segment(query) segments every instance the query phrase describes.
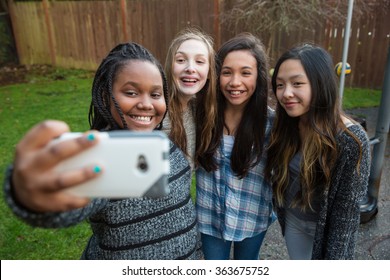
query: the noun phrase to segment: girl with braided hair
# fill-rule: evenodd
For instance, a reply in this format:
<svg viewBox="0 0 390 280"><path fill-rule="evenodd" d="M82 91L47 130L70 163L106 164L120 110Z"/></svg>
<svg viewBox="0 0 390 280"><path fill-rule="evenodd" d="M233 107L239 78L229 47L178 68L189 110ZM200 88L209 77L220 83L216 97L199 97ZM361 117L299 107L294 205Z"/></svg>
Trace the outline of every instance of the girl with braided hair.
<svg viewBox="0 0 390 280"><path fill-rule="evenodd" d="M16 215L33 226L52 228L67 227L88 219L93 233L82 255L82 259L198 259L198 239L195 209L190 196L191 172L185 156L171 141L169 158L170 164L169 184L170 194L162 198L154 199L145 197L114 200L103 198L91 199L72 196L62 190L99 176L102 171L95 168L87 167L58 174L53 171L56 164L94 145L98 140L95 132L89 132L78 138L64 141L49 147L48 143L54 138L70 130L66 123L59 121L45 121L32 128L17 145L14 163L8 170L5 185L5 196L8 204ZM148 50L135 43L127 43L116 46L101 63L96 73L93 84L89 120L92 129L108 131L122 129L148 131L161 128L161 124L166 112L168 97L166 78L161 66Z"/></svg>

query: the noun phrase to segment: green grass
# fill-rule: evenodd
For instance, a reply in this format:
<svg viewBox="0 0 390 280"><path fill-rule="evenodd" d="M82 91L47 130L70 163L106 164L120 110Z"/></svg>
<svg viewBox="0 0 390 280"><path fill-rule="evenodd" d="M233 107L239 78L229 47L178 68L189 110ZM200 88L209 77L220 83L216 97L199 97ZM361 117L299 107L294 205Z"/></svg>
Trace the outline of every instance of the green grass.
<svg viewBox="0 0 390 280"><path fill-rule="evenodd" d="M31 77L29 83L0 87L0 125L1 129L0 142L0 183L4 181L4 171L7 165L11 162L15 145L28 129L36 123L45 119L57 119L66 121L73 131L83 131L88 129L87 117L90 99L90 90L92 82L92 74L84 71L63 71L59 70L44 77ZM86 222L76 226L64 229L43 229L33 228L25 224L13 216L3 199L3 192L1 192L0 211L0 259L79 259L90 232L89 226Z"/></svg>
<svg viewBox="0 0 390 280"><path fill-rule="evenodd" d="M36 123L45 119L57 119L67 121L72 131L83 131L88 129L87 117L90 100L90 90L92 83L92 77L91 72L76 70L63 70L59 69L44 76L30 76L29 83L0 87L0 182L4 181L4 171L7 165L11 162L15 145L28 129ZM33 228L20 221L14 216L6 205L3 198L3 191L0 195L0 259L19 259L23 260L32 259L79 259L91 232L89 226L86 222L66 229L43 229ZM347 88L345 92L343 103L345 109L350 109L354 107L364 107L379 106L380 91ZM195 181L193 178L191 193L195 199Z"/></svg>
<svg viewBox="0 0 390 280"><path fill-rule="evenodd" d="M343 99L342 104L344 109L363 108L380 106L379 105L381 97L381 91L379 90L366 89L356 88L345 88L343 96Z"/></svg>

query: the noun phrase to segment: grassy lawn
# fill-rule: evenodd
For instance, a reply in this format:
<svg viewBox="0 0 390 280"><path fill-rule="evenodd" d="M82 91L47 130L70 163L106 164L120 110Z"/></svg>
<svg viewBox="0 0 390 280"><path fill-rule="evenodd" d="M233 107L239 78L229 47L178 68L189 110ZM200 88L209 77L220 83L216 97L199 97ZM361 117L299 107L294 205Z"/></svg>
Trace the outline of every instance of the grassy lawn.
<svg viewBox="0 0 390 280"><path fill-rule="evenodd" d="M381 91L377 90L357 88L345 88L343 96L343 108L346 109L362 108L373 107L379 106L381 95Z"/></svg>
<svg viewBox="0 0 390 280"><path fill-rule="evenodd" d="M11 161L15 145L18 141L31 126L44 119L57 119L66 121L70 126L72 131L83 131L88 129L88 122L87 118L90 100L90 91L93 73L80 71L62 70L58 69L54 74L50 75L30 77L28 83L0 87L0 125L1 129L0 140L0 182L3 182L5 168ZM79 259L91 232L86 222L70 228L62 229L39 229L30 227L15 218L6 205L1 190L0 199L0 259L4 260L51 259ZM345 91L343 104L346 110L357 107L370 107L379 105L381 91L349 88ZM194 186L192 192L194 197Z"/></svg>
<svg viewBox="0 0 390 280"><path fill-rule="evenodd" d="M3 182L5 168L12 159L14 146L29 128L36 123L45 119L58 119L66 121L73 131L83 131L88 129L88 122L87 117L90 99L90 90L92 82L92 73L85 73L78 71L65 71L62 76L66 76L66 79L57 80L53 77L31 77L30 83L0 87L0 126L2 131L0 137L0 181ZM3 198L3 192L1 192L0 211L0 259L79 259L82 251L86 244L87 238L90 234L89 224L85 223L66 229L43 229L33 228L16 219L5 204Z"/></svg>

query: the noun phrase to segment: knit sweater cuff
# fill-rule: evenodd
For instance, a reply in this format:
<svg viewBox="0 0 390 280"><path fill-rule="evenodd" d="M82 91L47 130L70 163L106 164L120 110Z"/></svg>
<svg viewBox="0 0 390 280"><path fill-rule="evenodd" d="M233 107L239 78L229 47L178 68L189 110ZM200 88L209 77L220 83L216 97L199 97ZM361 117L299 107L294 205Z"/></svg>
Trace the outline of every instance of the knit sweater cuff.
<svg viewBox="0 0 390 280"><path fill-rule="evenodd" d="M14 192L14 188L12 180L13 169L13 165L9 165L6 170L4 181L4 198L6 202L14 214L18 217L30 224L37 225L35 221L43 220L43 218L53 214L35 212L23 206L17 199Z"/></svg>

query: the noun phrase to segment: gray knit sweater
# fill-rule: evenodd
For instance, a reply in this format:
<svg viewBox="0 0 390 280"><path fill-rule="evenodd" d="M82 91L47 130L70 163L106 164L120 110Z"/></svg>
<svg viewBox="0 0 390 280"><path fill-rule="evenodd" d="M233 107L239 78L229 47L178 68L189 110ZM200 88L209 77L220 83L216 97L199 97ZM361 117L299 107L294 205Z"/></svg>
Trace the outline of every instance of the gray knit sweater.
<svg viewBox="0 0 390 280"><path fill-rule="evenodd" d="M360 216L359 201L366 195L370 168L370 150L368 137L364 130L361 126L356 124L347 128L359 139L362 144L362 152L359 172L357 172L356 165L359 158L359 147L355 140L346 132L341 133L338 137L339 157L333 172L333 176L329 190L324 192L322 196L321 208L315 234L312 255L312 259L325 259L329 260L342 259L353 259L360 220ZM284 210L277 208L278 219L284 232L285 218Z"/></svg>
<svg viewBox="0 0 390 280"><path fill-rule="evenodd" d="M5 187L5 196L8 204L16 215L33 226L49 228L67 227L88 219L90 223L93 233L82 255L82 259L198 259L198 238L195 208L190 196L191 173L189 164L182 152L171 142L170 147L170 170L169 179L170 194L162 199L136 198L119 200L95 199L87 206L80 209L59 213L49 213L39 214L30 212L15 201L12 195L10 187Z"/></svg>

